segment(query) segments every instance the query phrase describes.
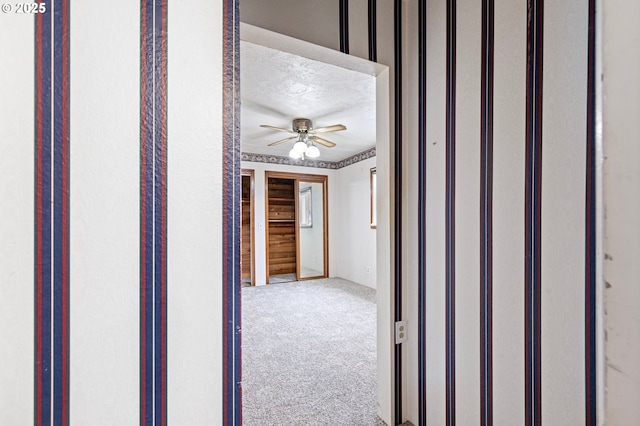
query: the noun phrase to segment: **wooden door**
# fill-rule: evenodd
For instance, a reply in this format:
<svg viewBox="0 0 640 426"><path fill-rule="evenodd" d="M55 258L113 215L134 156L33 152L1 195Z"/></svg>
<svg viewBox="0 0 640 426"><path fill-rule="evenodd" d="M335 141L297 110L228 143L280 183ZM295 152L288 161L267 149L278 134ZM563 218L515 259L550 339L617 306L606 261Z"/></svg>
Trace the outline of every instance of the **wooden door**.
<svg viewBox="0 0 640 426"><path fill-rule="evenodd" d="M296 273L296 231L295 226L296 222L295 207L295 181L291 179L272 177L267 177L267 213L268 235L268 276Z"/></svg>
<svg viewBox="0 0 640 426"><path fill-rule="evenodd" d="M279 275L277 283L284 278L290 281L328 277L328 232L327 175L320 175L265 171L266 224L266 259L267 283L272 282L269 277ZM308 208L306 212L299 211L300 197L308 197L307 203L302 205L303 211ZM311 237L317 238L317 245L309 244ZM302 213L305 220L299 219ZM293 277L282 277L289 274ZM301 249L301 242L305 245Z"/></svg>
<svg viewBox="0 0 640 426"><path fill-rule="evenodd" d="M254 227L253 208L253 170L243 170L241 178L241 277L244 284L248 284L255 285L253 276L254 266L254 254L253 231Z"/></svg>

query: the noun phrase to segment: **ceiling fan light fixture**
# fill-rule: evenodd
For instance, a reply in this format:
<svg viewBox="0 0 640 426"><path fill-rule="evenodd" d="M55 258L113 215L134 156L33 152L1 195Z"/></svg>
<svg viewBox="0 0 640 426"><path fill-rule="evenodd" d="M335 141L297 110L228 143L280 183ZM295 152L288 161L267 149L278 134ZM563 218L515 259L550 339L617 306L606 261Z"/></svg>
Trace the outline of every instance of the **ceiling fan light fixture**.
<svg viewBox="0 0 640 426"><path fill-rule="evenodd" d="M300 151L296 151L295 147L291 149L289 153L289 157L293 159L300 159L304 153Z"/></svg>
<svg viewBox="0 0 640 426"><path fill-rule="evenodd" d="M319 148L314 145L310 145L307 149L305 153L306 156L310 158L315 158L319 157L320 153Z"/></svg>
<svg viewBox="0 0 640 426"><path fill-rule="evenodd" d="M338 124L316 128L313 128L311 120L306 118L293 118L291 129L287 129L264 124L261 127L288 133L295 135L268 144L269 147L276 146L296 138L297 139L289 153L289 157L293 159L305 159L305 157L316 158L320 156L320 151L316 144L329 148L336 146L336 143L318 136L317 133L326 133L346 130L346 126L342 124Z"/></svg>
<svg viewBox="0 0 640 426"><path fill-rule="evenodd" d="M298 140L294 145L292 149L292 151L295 151L301 154L306 152L305 151L307 150L307 146L305 142L301 140Z"/></svg>

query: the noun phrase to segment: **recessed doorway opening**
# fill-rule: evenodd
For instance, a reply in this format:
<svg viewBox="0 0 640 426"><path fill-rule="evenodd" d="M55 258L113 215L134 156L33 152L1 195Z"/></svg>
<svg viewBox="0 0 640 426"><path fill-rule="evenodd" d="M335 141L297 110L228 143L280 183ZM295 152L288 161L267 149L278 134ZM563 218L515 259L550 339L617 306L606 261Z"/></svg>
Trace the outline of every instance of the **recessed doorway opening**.
<svg viewBox="0 0 640 426"><path fill-rule="evenodd" d="M253 397L258 388L266 392L266 387L253 385L248 375L265 368L268 357L280 359L285 367L297 365L298 356L306 360L307 367L314 355L311 343L305 345L302 338L294 337L299 325L312 325L300 336L322 339L316 333L323 330L327 339L348 339L349 330L340 331L339 325L348 323L349 314L373 315L369 320L369 342L358 346L370 348L359 356L353 351L352 364L340 361L346 368L341 375L357 381L358 374L369 378L370 413L389 420L393 411L391 392L393 380L390 234L389 75L387 67L247 25L241 23L242 167L253 169L255 178L254 216L256 267L252 278L254 286L243 289L242 299L243 361L243 397L248 404L244 409L275 403L267 397L258 403ZM251 87L260 89L291 85L280 78L278 69L266 72L264 67L247 76L246 70L256 66L256 59L242 57L247 50L273 62L275 57L288 57L282 67L301 67L316 82L332 68L346 70L351 86L333 97L361 98L364 85L373 88L373 100L360 102L373 115L371 120L348 121L347 111L335 112L329 103L325 103L323 112L304 110L313 104L312 98L297 93L297 104L289 107L280 98L286 90L251 99ZM267 145L274 143L273 134L260 129L260 124L270 124L285 128L298 117L311 117L318 127L345 123L348 130L328 137L336 147L320 146L320 159L296 164L287 159L289 141L283 142L284 154ZM311 377L332 377L332 368L319 375L300 372L296 380L279 384L279 391L303 411L313 406L308 399L320 398L319 393L304 400L296 400L295 393L302 386L319 391L330 386ZM281 179L287 174L324 175L324 184L300 178L291 186L291 194L282 197L269 197L269 179ZM269 234L283 234L286 227L296 251L276 259L270 255ZM289 274L295 274L295 282L274 285L271 264L287 265ZM338 394L346 389L344 384L333 388L316 408L339 404L345 397ZM301 240L304 233L322 230L321 246L307 249ZM255 351L257 328L268 330L267 337L277 339ZM370 134L373 139L358 149L353 135ZM376 194L372 198L370 170L376 168ZM275 294L281 295L277 303L255 304L267 300ZM376 208L377 226L371 227L371 208ZM361 308L349 307L350 300L365 302ZM345 305L330 302L336 293ZM321 366L332 357L324 357L325 361L314 362L313 367ZM324 210L321 214L314 210L313 205L321 205ZM314 89L303 82L296 88ZM273 78L272 82L256 82L261 78ZM293 198L293 209L283 206ZM252 108L253 120L244 108ZM280 374L265 381L275 382ZM277 199L270 209L270 198ZM344 344L338 347L346 350L350 345ZM252 119L253 127L244 128ZM327 319L329 323L319 323L321 318ZM317 259L305 260L310 254ZM257 358L261 364L251 365ZM312 71L316 65L321 71ZM316 201L321 194L323 202Z"/></svg>

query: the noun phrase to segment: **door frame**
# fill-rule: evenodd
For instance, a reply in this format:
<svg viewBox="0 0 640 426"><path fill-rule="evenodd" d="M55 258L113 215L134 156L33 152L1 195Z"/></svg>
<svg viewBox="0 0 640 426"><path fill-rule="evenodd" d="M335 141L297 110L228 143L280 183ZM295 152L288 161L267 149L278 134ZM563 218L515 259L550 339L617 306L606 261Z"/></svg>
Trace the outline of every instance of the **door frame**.
<svg viewBox="0 0 640 426"><path fill-rule="evenodd" d="M269 228L268 224L269 216L268 202L269 178L277 178L290 179L294 181L295 221L296 267L296 280L301 281L313 279L325 278L329 276L329 253L328 190L328 175L273 171L265 170L265 243L266 281L269 285ZM299 192L299 180L318 183L323 183L323 223L324 243L323 247L324 257L324 274L320 276L300 278L300 242L298 194Z"/></svg>
<svg viewBox="0 0 640 426"><path fill-rule="evenodd" d="M394 315L396 297L392 273L400 265L395 265L393 255L397 238L392 227L394 208L392 201L401 195L392 191L394 164L393 157L391 112L393 105L390 70L388 66L364 60L253 26L239 22L238 0L226 0L225 5L225 35L227 42L225 46L225 125L224 164L230 166L224 180L227 197L236 194L240 171L239 96L240 91L239 52L240 40L262 45L373 76L376 80L377 199L377 292L378 296L377 311L377 415L391 425L396 407L396 394L402 391L396 386L395 355L395 326ZM239 260L230 255L225 257L224 275L223 306L225 321L223 333L223 350L226 355L223 371L223 399L225 424L241 424L241 397L240 286L240 281L232 279L239 269ZM233 233L233 217L237 218L239 203L231 203L232 210L223 222L226 229ZM229 254L235 253L232 239L225 239L226 249Z"/></svg>

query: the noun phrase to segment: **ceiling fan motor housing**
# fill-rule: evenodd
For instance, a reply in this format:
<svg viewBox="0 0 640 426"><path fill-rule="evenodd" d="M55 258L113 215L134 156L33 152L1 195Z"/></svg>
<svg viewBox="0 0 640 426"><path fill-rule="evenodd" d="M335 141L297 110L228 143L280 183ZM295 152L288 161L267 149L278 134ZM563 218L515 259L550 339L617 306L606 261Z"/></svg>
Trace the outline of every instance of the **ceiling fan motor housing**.
<svg viewBox="0 0 640 426"><path fill-rule="evenodd" d="M305 133L309 132L312 128L312 122L310 119L302 118L297 118L293 120L292 127L295 132L300 133Z"/></svg>

